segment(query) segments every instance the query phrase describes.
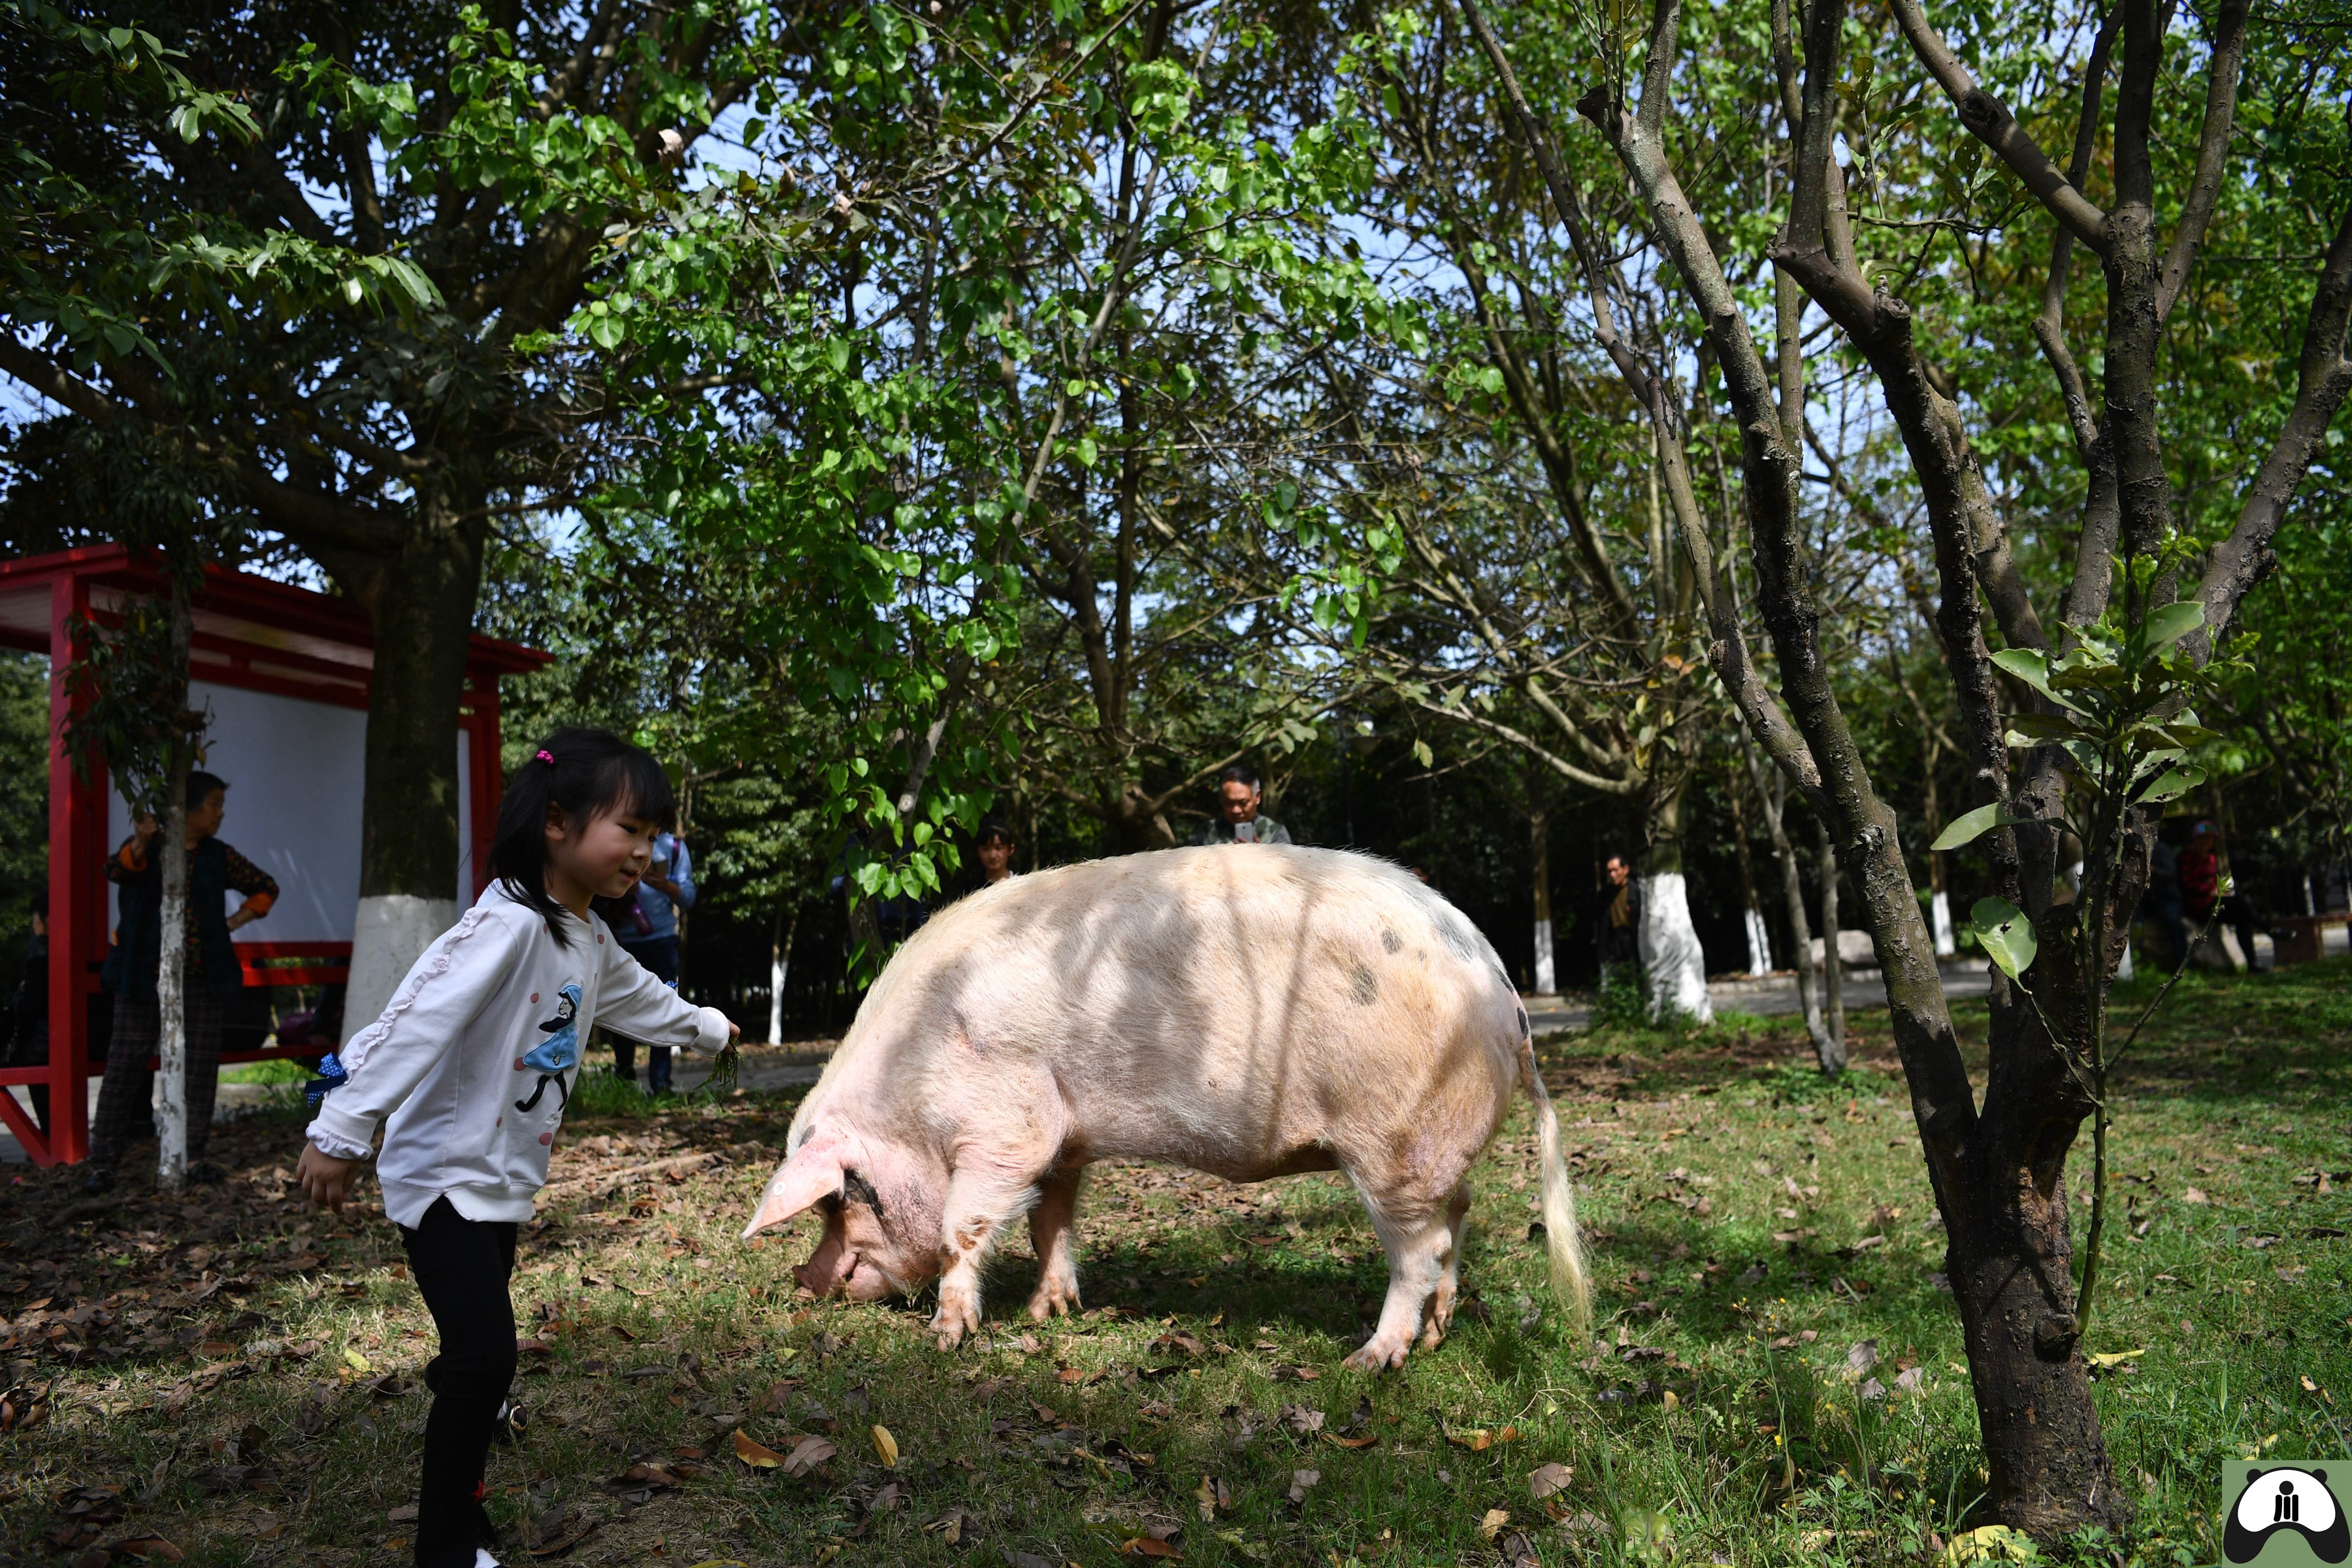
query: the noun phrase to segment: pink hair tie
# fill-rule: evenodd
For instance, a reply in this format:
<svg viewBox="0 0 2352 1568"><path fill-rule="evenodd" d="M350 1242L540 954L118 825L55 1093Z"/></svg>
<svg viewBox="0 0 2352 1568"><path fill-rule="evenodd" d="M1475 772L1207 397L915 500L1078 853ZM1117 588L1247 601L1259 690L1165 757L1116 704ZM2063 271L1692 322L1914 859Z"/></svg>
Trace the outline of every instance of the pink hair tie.
<svg viewBox="0 0 2352 1568"><path fill-rule="evenodd" d="M536 752L536 760L552 766L556 760L549 751L542 749Z"/></svg>

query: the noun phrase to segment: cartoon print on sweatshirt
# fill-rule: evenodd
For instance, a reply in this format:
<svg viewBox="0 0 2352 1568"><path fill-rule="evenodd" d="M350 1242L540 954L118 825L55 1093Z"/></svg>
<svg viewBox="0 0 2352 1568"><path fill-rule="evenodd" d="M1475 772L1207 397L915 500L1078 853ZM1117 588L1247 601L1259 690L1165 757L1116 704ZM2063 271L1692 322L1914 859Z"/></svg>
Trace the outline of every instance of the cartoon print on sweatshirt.
<svg viewBox="0 0 2352 1568"><path fill-rule="evenodd" d="M529 1100L516 1101L515 1108L521 1112L534 1110L551 1081L559 1089L559 1110L568 1105L568 1088L563 1075L579 1063L582 1056L576 1014L582 998L582 986L570 983L560 989L555 1017L539 1024L540 1030L551 1036L522 1058L525 1064L541 1075Z"/></svg>

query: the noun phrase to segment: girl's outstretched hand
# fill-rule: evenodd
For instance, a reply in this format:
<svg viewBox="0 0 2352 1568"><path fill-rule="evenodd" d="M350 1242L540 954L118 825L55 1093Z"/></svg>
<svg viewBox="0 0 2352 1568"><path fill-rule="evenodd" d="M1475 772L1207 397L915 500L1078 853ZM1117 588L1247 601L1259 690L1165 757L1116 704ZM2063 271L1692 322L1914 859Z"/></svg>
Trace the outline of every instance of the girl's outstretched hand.
<svg viewBox="0 0 2352 1568"><path fill-rule="evenodd" d="M336 1158L324 1153L314 1144L307 1144L298 1163L296 1179L306 1194L315 1204L339 1213L349 1193L354 1171L363 1162Z"/></svg>

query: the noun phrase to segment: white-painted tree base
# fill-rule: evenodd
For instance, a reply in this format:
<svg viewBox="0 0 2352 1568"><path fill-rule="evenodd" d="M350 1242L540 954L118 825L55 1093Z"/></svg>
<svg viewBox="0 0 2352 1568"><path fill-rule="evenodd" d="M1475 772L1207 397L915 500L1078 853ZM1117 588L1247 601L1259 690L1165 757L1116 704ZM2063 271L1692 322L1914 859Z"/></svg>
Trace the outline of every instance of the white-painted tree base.
<svg viewBox="0 0 2352 1568"><path fill-rule="evenodd" d="M1952 920L1948 894L1937 889L1931 894L1930 909L1936 955L1940 959L1956 956L1957 949L1955 930Z"/></svg>
<svg viewBox="0 0 2352 1568"><path fill-rule="evenodd" d="M457 900L410 895L362 896L357 904L352 953L341 1040L346 1046L355 1034L376 1021L403 979L429 945L457 922L459 911Z"/></svg>
<svg viewBox="0 0 2352 1568"><path fill-rule="evenodd" d="M787 963L781 958L772 959L771 971L771 995L769 1010L767 1041L772 1045L779 1043L782 1030L782 1010L788 971Z"/></svg>
<svg viewBox="0 0 2352 1568"><path fill-rule="evenodd" d="M1760 909L1750 906L1745 911L1745 925L1749 952L1749 973L1751 976L1764 976L1771 972L1770 942L1765 918Z"/></svg>
<svg viewBox="0 0 2352 1568"><path fill-rule="evenodd" d="M2126 941L2121 954L2116 977L2118 982L2131 982L2135 976L2135 968L2131 944Z"/></svg>
<svg viewBox="0 0 2352 1568"><path fill-rule="evenodd" d="M1553 942L1553 923L1548 919L1535 921L1533 925L1534 949L1533 978L1535 994L1547 995L1557 994L1557 975Z"/></svg>
<svg viewBox="0 0 2352 1568"><path fill-rule="evenodd" d="M1679 873L1662 873L1642 878L1642 920L1636 941L1650 988L1649 1011L1654 1021L1673 1011L1699 1023L1712 1023L1715 1015L1706 987L1704 953L1694 927L1687 900L1685 879Z"/></svg>

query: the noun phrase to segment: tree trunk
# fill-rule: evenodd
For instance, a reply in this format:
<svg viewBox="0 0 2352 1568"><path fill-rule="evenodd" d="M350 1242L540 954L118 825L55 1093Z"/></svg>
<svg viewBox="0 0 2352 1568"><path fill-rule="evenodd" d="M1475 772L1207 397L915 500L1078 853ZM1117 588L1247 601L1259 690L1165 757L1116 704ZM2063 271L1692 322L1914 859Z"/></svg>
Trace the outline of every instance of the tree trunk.
<svg viewBox="0 0 2352 1568"><path fill-rule="evenodd" d="M1743 727L1739 738L1751 783L1756 785L1765 816L1768 833L1780 874L1784 909L1790 929L1801 1016L1820 1058L1829 1041L1820 1007L1808 915L1796 854L1786 829L1785 812L1788 780L1777 767L1767 776L1752 740Z"/></svg>
<svg viewBox="0 0 2352 1568"><path fill-rule="evenodd" d="M1551 906L1548 812L1541 773L1531 761L1528 771L1530 842L1532 863L1533 948L1532 984L1537 994L1556 994L1558 990L1554 947L1553 910Z"/></svg>
<svg viewBox="0 0 2352 1568"><path fill-rule="evenodd" d="M1745 793L1736 777L1728 793L1740 882L1742 909L1749 952L1749 973L1752 977L1769 974L1772 967L1769 931L1761 908L1756 881L1745 809Z"/></svg>
<svg viewBox="0 0 2352 1568"><path fill-rule="evenodd" d="M2079 1348L2064 1161L2089 1103L2066 1070L2033 1009L2004 977L1996 975L1989 1042L1993 1063L1983 1114L1959 1153L1957 1171L1934 1173L1962 1192L1938 1194L1948 1229L1947 1268L1959 1310L1990 1472L1990 1503L2003 1522L2043 1538L2078 1529L2088 1518L2127 1529L2133 1504L2116 1485ZM2042 1004L2061 1024L2082 1004L2047 962L2032 972ZM2063 921L2043 923L2047 940L2056 938Z"/></svg>
<svg viewBox="0 0 2352 1568"><path fill-rule="evenodd" d="M1931 849L1928 854L1931 924L1937 960L1957 956L1956 934L1951 918L1943 854ZM1935 774L1935 757L1931 752L1927 765L1926 806L1930 838L1944 822Z"/></svg>
<svg viewBox="0 0 2352 1568"><path fill-rule="evenodd" d="M768 1044L781 1044L783 1003L792 948L796 936L800 908L795 904L788 921L783 909L777 910L772 934L771 978L768 1031Z"/></svg>
<svg viewBox="0 0 2352 1568"><path fill-rule="evenodd" d="M1175 847L1177 838L1163 806L1132 778L1107 782L1100 805L1094 813L1109 832L1114 854L1124 855Z"/></svg>
<svg viewBox="0 0 2352 1568"><path fill-rule="evenodd" d="M460 875L457 860L459 791L457 735L486 533L479 490L454 485L420 498L417 521L399 554L385 560L360 595L373 616L375 643L366 745L361 880L343 1039L373 1023L417 958L457 917Z"/></svg>
<svg viewBox="0 0 2352 1568"><path fill-rule="evenodd" d="M163 696L171 724L162 823L153 851L160 858L160 947L156 990L159 1022L157 1079L161 1087L157 1179L159 1190L173 1193L184 1185L187 1163L187 1047L185 998L187 910L186 795L192 737L186 726L188 664L192 631L188 584L179 572L171 570L167 613L167 679Z"/></svg>
<svg viewBox="0 0 2352 1568"><path fill-rule="evenodd" d="M1820 1068L1826 1076L1843 1072L1848 1064L1843 998L1843 964L1840 952L1839 896L1840 869L1835 847L1826 824L1816 818L1824 950L1823 973L1824 994L1822 1029L1815 1038Z"/></svg>
<svg viewBox="0 0 2352 1568"><path fill-rule="evenodd" d="M1704 953L1691 920L1681 856L1680 815L1689 773L1679 768L1667 776L1653 772L1645 799L1643 874L1641 879L1642 906L1637 944L1649 988L1649 1015L1654 1022L1677 1015L1697 1024L1712 1023L1714 1013L1706 986Z"/></svg>

